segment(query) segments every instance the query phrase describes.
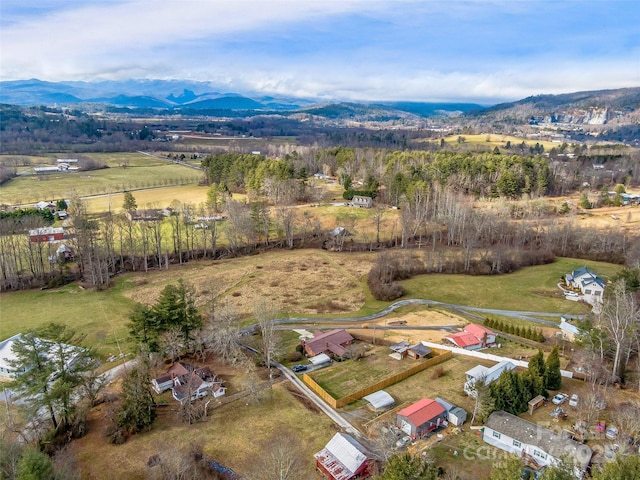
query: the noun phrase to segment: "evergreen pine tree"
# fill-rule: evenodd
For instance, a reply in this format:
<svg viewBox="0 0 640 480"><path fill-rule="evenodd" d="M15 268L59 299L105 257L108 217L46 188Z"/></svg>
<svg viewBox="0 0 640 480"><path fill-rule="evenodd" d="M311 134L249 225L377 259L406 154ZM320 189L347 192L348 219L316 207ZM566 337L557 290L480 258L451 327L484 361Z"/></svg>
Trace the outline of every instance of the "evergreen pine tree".
<svg viewBox="0 0 640 480"><path fill-rule="evenodd" d="M552 390L556 390L560 389L562 379L560 371L560 363L558 346L555 346L547 358L545 364L544 384L546 389Z"/></svg>

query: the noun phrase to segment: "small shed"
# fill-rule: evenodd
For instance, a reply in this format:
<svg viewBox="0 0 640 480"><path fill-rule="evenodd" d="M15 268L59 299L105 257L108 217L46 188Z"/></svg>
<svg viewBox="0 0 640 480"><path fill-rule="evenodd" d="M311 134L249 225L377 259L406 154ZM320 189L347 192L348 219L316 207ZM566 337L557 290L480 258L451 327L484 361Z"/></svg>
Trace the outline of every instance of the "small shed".
<svg viewBox="0 0 640 480"><path fill-rule="evenodd" d="M418 359L423 358L427 356L431 353L431 349L421 343L411 346L407 351L408 356L414 359Z"/></svg>
<svg viewBox="0 0 640 480"><path fill-rule="evenodd" d="M394 404L395 402L394 398L384 390L380 390L364 397L363 398L369 403L369 407L374 411L379 411L384 409Z"/></svg>
<svg viewBox="0 0 640 480"><path fill-rule="evenodd" d="M466 421L467 417L467 412L463 408L459 407L455 407L448 412L448 421L453 425L457 426L462 425Z"/></svg>
<svg viewBox="0 0 640 480"><path fill-rule="evenodd" d="M394 359L401 360L407 356L407 352L411 346L408 341L402 341L395 344L389 346L393 353L389 355Z"/></svg>
<svg viewBox="0 0 640 480"><path fill-rule="evenodd" d="M546 400L544 396L540 395L538 395L528 402L528 404L529 414L532 415L535 410L544 404L545 400Z"/></svg>

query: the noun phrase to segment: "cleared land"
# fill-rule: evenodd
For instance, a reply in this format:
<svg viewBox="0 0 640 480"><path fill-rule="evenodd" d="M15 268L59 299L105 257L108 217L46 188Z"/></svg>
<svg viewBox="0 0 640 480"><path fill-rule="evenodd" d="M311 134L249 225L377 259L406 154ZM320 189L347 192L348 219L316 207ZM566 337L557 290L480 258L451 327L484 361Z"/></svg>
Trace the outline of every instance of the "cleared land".
<svg viewBox="0 0 640 480"><path fill-rule="evenodd" d="M229 307L245 323L251 323L256 303L266 298L282 316L307 316L336 317L365 315L377 312L389 304L372 299L366 285L366 276L377 254L361 253L356 254L334 253L321 250L296 250L275 252L228 260L192 262L181 267L173 266L168 270L128 274L117 278L113 287L103 292L83 291L75 283L58 289L4 293L0 298L0 313L2 320L2 336L6 337L54 321L64 323L87 335L86 343L97 347L100 354L106 356L118 353L115 337L126 349L127 317L135 302L154 303L165 286L182 278L195 285L197 306L205 313L214 298L220 307ZM560 298L556 285L560 275L585 264L606 278L620 269L617 265L559 258L554 264L524 268L512 274L499 276L423 275L403 281L408 290L406 298L426 298L446 302L481 307L566 313L585 313L587 306ZM453 325L462 323L462 319L444 310L407 308L377 321L379 325L396 320L404 320L411 324ZM387 338L437 340L443 332L398 332L379 333ZM371 323L368 334L372 334Z"/></svg>

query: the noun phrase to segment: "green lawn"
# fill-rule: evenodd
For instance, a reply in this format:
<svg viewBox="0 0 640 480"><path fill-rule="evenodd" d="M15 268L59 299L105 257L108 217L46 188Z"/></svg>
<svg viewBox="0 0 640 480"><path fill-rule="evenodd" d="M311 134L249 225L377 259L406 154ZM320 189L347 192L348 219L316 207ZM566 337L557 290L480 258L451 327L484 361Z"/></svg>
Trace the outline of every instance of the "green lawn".
<svg viewBox="0 0 640 480"><path fill-rule="evenodd" d="M586 304L565 300L556 286L562 276L579 267L585 265L606 280L621 269L619 265L575 259L560 258L551 264L523 268L511 274L486 276L476 276L445 274L436 274L420 275L401 282L406 289L405 298L424 298L443 302L484 308L576 314L587 313L591 308Z"/></svg>
<svg viewBox="0 0 640 480"><path fill-rule="evenodd" d="M122 290L129 287L125 277L118 279L115 286L106 291L98 292L82 289L75 283L58 289L44 290L35 290L7 293L0 295L0 340L30 329L34 329L49 322L55 322L65 324L86 336L84 345L96 347L98 354L104 357L118 353L118 342L124 352L129 352L131 347L128 342L127 318L134 302L122 295Z"/></svg>
<svg viewBox="0 0 640 480"><path fill-rule="evenodd" d="M388 346L381 346L370 349L364 358L357 360L347 360L343 362L338 362L329 367L308 374L328 393L338 399L369 386L390 376L404 371L416 365L418 361L409 360L399 361L392 359L388 356L390 352Z"/></svg>
<svg viewBox="0 0 640 480"><path fill-rule="evenodd" d="M45 200L68 198L74 193L84 196L129 190L140 188L165 186L192 183L197 183L202 177L202 173L196 170L138 154L117 154L97 160L112 166L105 169L78 172L56 173L40 175L26 175L15 178L5 183L0 191L0 203L14 204L29 203ZM125 169L120 166L125 161L129 162L129 166Z"/></svg>

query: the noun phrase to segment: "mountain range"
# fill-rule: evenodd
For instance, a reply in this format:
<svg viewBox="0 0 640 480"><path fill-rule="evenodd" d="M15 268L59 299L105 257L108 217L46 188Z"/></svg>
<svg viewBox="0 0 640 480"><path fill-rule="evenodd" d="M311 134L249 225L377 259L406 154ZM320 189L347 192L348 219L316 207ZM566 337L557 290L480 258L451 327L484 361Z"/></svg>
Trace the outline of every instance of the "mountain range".
<svg viewBox="0 0 640 480"><path fill-rule="evenodd" d="M91 104L135 108L147 108L196 111L201 110L222 110L276 112L299 111L313 115L318 114L332 118L345 116L352 117L370 114L374 110L379 112L375 115L386 116L380 111L399 111L423 117L442 115L446 116L483 108L480 104L466 103L386 102L373 104L363 103L339 103L323 101L316 99L281 96L267 96L256 94L220 93L219 89L209 83L171 80L141 80L86 82L47 82L36 79L0 82L0 103L24 106L43 105L67 106L77 104Z"/></svg>
<svg viewBox="0 0 640 480"><path fill-rule="evenodd" d="M462 116L492 121L526 124L564 123L586 125L637 125L640 121L640 87L611 90L589 91L555 95L536 95L512 102L489 106L470 103L398 102L343 102L285 96L267 96L253 92L238 93L222 92L220 86L208 83L183 80L136 80L85 82L50 82L31 79L0 82L0 103L24 106L47 105L103 108L123 108L135 110L165 110L191 114L247 116L270 114L312 116L330 120L376 122L380 121Z"/></svg>

